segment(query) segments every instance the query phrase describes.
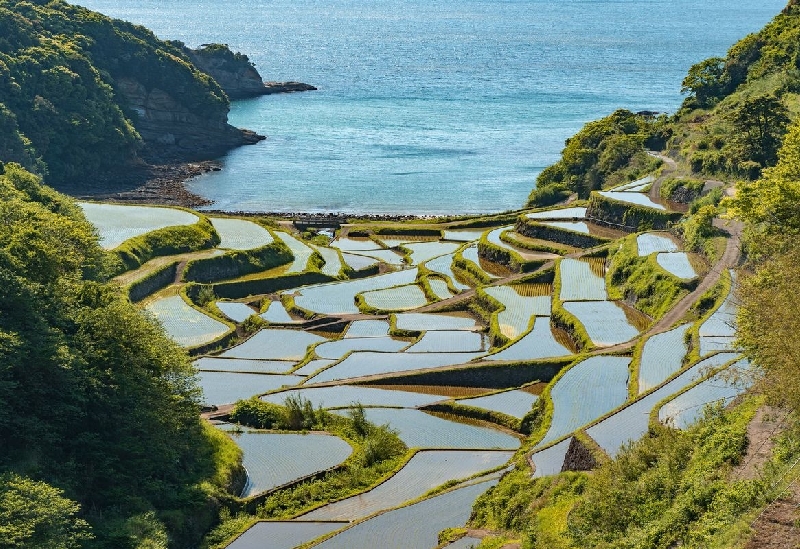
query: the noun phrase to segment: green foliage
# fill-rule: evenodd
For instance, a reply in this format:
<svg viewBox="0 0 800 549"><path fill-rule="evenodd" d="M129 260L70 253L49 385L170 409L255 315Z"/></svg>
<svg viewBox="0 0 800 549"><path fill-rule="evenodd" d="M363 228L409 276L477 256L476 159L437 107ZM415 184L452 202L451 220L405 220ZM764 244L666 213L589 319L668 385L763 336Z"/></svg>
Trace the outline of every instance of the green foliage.
<svg viewBox="0 0 800 549"><path fill-rule="evenodd" d="M707 205L699 208L694 214L683 219L679 227L682 234L685 245L688 250L700 252L704 250L704 245L707 240L717 234L717 232L713 225L713 220L717 214L717 208L712 205Z"/></svg>
<svg viewBox="0 0 800 549"><path fill-rule="evenodd" d="M660 194L662 198L685 203L691 202L702 194L705 183L703 180L690 178L669 178L661 183Z"/></svg>
<svg viewBox="0 0 800 549"><path fill-rule="evenodd" d="M114 270L115 275L137 268L154 257L179 254L211 248L220 244L220 237L209 220L202 216L198 222L190 225L166 227L128 240L110 252L115 261Z"/></svg>
<svg viewBox="0 0 800 549"><path fill-rule="evenodd" d="M162 266L154 270L143 277L135 281L128 286L128 296L131 301L135 303L173 283L175 279L179 262L175 261Z"/></svg>
<svg viewBox="0 0 800 549"><path fill-rule="evenodd" d="M239 250L229 251L222 255L201 259L194 260L187 263L183 276L183 280L190 281L208 283L213 281L234 278L253 273L265 271L291 262L293 257L288 247L282 241L276 241L256 249L240 251Z"/></svg>
<svg viewBox="0 0 800 549"><path fill-rule="evenodd" d="M108 524L152 511L166 525L172 540L195 540L212 518L196 508L219 488L206 483L216 472L208 439L198 418L198 395L193 369L184 351L166 337L162 328L139 313L115 285L102 283L103 254L90 227L71 201L47 188L16 166L8 166L0 181L0 286L0 365L0 440L0 472L15 470L63 490L68 498L93 511L86 516L97 536L91 547L129 547L131 542Z"/></svg>
<svg viewBox="0 0 800 549"><path fill-rule="evenodd" d="M730 84L730 78L725 69L725 58L713 57L700 62L692 66L682 83L681 93L688 93L692 106L701 107L708 107L714 104L728 91Z"/></svg>
<svg viewBox="0 0 800 549"><path fill-rule="evenodd" d="M777 152L790 121L787 107L775 96L761 96L746 99L730 114L734 132L731 144L741 162L754 162L763 167L774 165L777 159Z"/></svg>
<svg viewBox="0 0 800 549"><path fill-rule="evenodd" d="M592 193L587 211L587 216L594 219L616 226L624 227L630 230L641 231L667 228L681 218L682 214L628 203L595 193Z"/></svg>
<svg viewBox="0 0 800 549"><path fill-rule="evenodd" d="M82 519L77 517L80 507L77 503L64 497L62 491L43 482L39 482L13 474L0 475L0 542L4 548L27 548L70 549L82 547L84 541L93 537L88 523Z"/></svg>
<svg viewBox="0 0 800 549"><path fill-rule="evenodd" d="M230 415L232 421L259 429L280 429L285 423L285 408L253 397L249 399L237 401Z"/></svg>
<svg viewBox="0 0 800 549"><path fill-rule="evenodd" d="M655 319L659 319L667 312L696 285L696 282L690 283L683 282L660 267L653 256L639 257L636 236L632 235L622 241L618 247L612 247L609 266L606 272L607 286L610 300L625 300L637 309Z"/></svg>
<svg viewBox="0 0 800 549"><path fill-rule="evenodd" d="M581 198L588 198L592 190L600 189L612 174L638 162L639 166L627 174L631 180L643 173L653 170L658 161L648 157L644 152L645 143L653 136L656 123L625 110L618 110L606 118L588 123L574 136L567 140L560 160L540 173L537 179L537 187L529 196L528 207L539 207L555 204L574 192Z"/></svg>

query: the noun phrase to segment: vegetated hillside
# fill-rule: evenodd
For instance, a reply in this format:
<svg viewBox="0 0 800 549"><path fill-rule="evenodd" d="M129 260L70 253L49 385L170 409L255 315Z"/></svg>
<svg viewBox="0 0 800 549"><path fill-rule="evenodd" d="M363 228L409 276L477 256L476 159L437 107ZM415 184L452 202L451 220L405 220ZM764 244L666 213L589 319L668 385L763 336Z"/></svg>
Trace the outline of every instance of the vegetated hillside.
<svg viewBox="0 0 800 549"><path fill-rule="evenodd" d="M93 230L73 201L42 185L37 177L15 164L6 164L0 181L0 421L0 547L90 547L115 548L192 546L216 518L215 502L235 480L240 454L226 437L199 423L198 389L187 355L165 336L159 325L140 314L113 284L104 282L105 258Z"/></svg>
<svg viewBox="0 0 800 549"><path fill-rule="evenodd" d="M229 101L224 91L212 78L195 67L179 45L161 41L145 28L109 18L95 12L63 2L0 0L0 162L14 161L40 173L47 173L50 184L79 180L105 173L137 161L139 157L152 161L211 157L231 147L257 140L255 134L234 128L227 123Z"/></svg>

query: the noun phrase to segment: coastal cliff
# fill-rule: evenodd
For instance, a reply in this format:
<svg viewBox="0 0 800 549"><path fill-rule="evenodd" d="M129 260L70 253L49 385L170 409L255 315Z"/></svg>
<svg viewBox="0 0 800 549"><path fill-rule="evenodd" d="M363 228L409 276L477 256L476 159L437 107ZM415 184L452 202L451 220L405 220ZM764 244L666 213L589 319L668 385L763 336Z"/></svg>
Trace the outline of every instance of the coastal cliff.
<svg viewBox="0 0 800 549"><path fill-rule="evenodd" d="M240 99L278 93L286 93L317 90L314 86L299 82L265 82L248 57L241 53L231 51L226 44L206 44L197 49L191 49L179 42L175 42L183 51L196 67L213 77L226 93L230 99Z"/></svg>

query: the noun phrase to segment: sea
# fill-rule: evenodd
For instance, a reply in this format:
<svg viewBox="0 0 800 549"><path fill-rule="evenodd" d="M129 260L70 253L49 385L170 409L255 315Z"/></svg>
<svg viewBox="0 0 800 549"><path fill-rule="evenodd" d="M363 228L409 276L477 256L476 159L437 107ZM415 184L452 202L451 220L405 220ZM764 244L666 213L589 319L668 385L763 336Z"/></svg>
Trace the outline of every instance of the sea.
<svg viewBox="0 0 800 549"><path fill-rule="evenodd" d="M302 81L318 87L318 91L267 96L231 103L230 123L267 135L265 142L235 149L220 159L224 168L189 181L189 190L215 201L211 208L232 211L420 215L451 215L499 212L522 207L540 171L557 160L566 140L588 122L621 108L672 113L682 104L681 83L691 65L711 56L723 56L731 45L750 32L757 31L782 9L786 0L169 0L80 0L80 5L151 28L162 39L179 40L193 47L208 43L224 43L248 56L266 81Z"/></svg>

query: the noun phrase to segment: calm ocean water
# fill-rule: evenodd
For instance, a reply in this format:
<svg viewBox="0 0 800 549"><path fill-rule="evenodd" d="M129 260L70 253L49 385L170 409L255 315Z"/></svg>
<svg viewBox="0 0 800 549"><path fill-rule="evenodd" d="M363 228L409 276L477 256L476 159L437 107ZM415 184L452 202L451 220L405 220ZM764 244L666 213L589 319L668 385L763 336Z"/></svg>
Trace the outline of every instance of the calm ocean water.
<svg viewBox="0 0 800 549"><path fill-rule="evenodd" d="M249 56L266 80L300 80L320 87L316 92L265 97L233 103L230 122L269 135L268 141L238 149L223 158L225 169L190 182L190 190L215 200L214 207L228 210L440 214L494 212L521 207L541 169L557 160L565 139L587 122L620 108L672 112L681 104L680 83L691 64L713 55L723 55L736 40L764 26L785 4L785 0L371 0L358 2L351 0L141 0L83 0L78 3L106 14L149 26L160 38L181 40L191 46L220 41Z"/></svg>

